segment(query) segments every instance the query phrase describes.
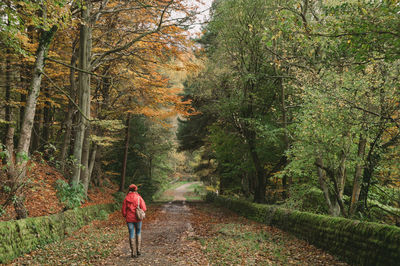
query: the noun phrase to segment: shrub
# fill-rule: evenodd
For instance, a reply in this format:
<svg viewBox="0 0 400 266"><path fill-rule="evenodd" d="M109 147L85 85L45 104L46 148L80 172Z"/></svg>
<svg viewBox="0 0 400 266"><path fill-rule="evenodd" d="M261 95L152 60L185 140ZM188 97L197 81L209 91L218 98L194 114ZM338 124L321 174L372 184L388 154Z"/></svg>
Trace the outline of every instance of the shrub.
<svg viewBox="0 0 400 266"><path fill-rule="evenodd" d="M116 192L112 194L114 198L116 203L121 205L122 204L124 199L126 195L126 193L119 191L117 192Z"/></svg>
<svg viewBox="0 0 400 266"><path fill-rule="evenodd" d="M82 184L74 184L70 186L68 183L63 180L59 179L56 183L57 196L62 203L64 203L67 209L72 209L76 207L78 207L84 202L85 198L85 193L84 188Z"/></svg>
<svg viewBox="0 0 400 266"><path fill-rule="evenodd" d="M285 208L296 210L309 212L321 214L327 214L328 212L327 206L325 200L322 190L312 185L306 184L302 184L298 185L292 185L289 192L290 196L281 206Z"/></svg>

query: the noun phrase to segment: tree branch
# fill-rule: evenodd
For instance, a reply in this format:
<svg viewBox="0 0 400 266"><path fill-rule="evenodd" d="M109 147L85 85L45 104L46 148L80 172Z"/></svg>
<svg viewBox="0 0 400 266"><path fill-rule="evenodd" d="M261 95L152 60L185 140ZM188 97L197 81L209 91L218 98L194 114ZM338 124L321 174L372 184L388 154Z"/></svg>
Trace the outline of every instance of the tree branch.
<svg viewBox="0 0 400 266"><path fill-rule="evenodd" d="M160 20L156 28L150 31L142 33L131 41L122 46L109 50L105 52L101 55L92 61L91 66L95 68L98 63L107 56L113 53L115 53L129 48L134 44L142 39L147 36L155 33L160 31L162 27L164 16L167 10L174 0L171 0L164 8L161 14Z"/></svg>
<svg viewBox="0 0 400 266"><path fill-rule="evenodd" d="M101 75L88 71L84 70L79 68L57 60L52 58L46 57L47 60L60 64L67 67L75 70L81 72L89 74L95 76L103 78L108 78L112 79L112 77L110 76L105 76Z"/></svg>
<svg viewBox="0 0 400 266"><path fill-rule="evenodd" d="M51 82L53 86L68 98L77 109L84 118L88 121L96 121L95 119L91 119L86 116L80 108L75 102L70 95L69 95L62 89L56 84L55 83L45 72L42 72L43 75Z"/></svg>

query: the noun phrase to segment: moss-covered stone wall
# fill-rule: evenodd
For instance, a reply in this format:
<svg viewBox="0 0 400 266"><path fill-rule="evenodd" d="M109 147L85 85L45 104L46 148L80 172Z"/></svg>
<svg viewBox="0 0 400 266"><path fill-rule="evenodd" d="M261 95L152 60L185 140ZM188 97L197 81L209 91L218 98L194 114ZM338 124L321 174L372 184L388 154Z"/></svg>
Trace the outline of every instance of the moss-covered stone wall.
<svg viewBox="0 0 400 266"><path fill-rule="evenodd" d="M325 250L351 264L360 265L400 265L400 228L376 223L364 222L342 218L289 210L280 208L275 206L256 204L245 201L218 196L214 194L207 194L207 200L232 210L246 217L259 222L275 226L285 231L292 233L298 237L306 240L310 243Z"/></svg>
<svg viewBox="0 0 400 266"><path fill-rule="evenodd" d="M95 205L82 208L78 208L49 216L35 217L13 221L0 222L0 263L5 263L19 256L49 243L60 240L70 233L78 229L94 220L107 218L108 213L112 212L117 209L115 204L105 204L103 205Z"/></svg>

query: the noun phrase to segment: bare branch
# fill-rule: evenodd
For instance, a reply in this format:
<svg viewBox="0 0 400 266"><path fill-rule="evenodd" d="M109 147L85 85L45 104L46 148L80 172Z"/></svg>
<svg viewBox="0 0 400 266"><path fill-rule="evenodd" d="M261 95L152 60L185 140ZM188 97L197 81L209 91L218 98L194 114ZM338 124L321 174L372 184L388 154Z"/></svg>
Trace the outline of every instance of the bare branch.
<svg viewBox="0 0 400 266"><path fill-rule="evenodd" d="M52 58L46 57L46 60L48 60L62 65L75 70L81 72L89 74L95 76L103 78L111 78L113 77L100 75L89 71L84 70L79 68L63 62Z"/></svg>
<svg viewBox="0 0 400 266"><path fill-rule="evenodd" d="M161 30L164 19L165 14L167 10L173 2L175 0L171 0L164 8L161 14L161 16L158 24L156 28L150 31L145 32L141 34L135 38L131 41L122 46L109 50L105 52L98 57L92 61L91 66L95 68L101 61L103 59L107 56L113 53L119 52L123 50L125 50L129 48L134 44L142 39L147 36L158 32Z"/></svg>
<svg viewBox="0 0 400 266"><path fill-rule="evenodd" d="M68 98L77 109L84 118L88 121L96 121L95 119L91 119L86 116L80 108L75 102L70 95L69 95L62 89L56 84L55 83L45 72L42 72L43 75L51 82L53 86Z"/></svg>

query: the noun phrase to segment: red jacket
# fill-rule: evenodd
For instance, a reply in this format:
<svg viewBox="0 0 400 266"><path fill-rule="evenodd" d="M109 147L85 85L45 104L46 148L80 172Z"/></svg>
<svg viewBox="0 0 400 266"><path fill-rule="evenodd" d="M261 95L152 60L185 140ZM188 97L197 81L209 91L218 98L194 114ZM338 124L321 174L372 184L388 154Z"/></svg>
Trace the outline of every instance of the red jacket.
<svg viewBox="0 0 400 266"><path fill-rule="evenodd" d="M126 222L139 222L139 221L136 216L136 210L138 203L138 197L140 203L139 205L142 210L147 211L146 206L144 201L142 197L136 192L129 192L123 202L122 211L122 213L126 220Z"/></svg>

